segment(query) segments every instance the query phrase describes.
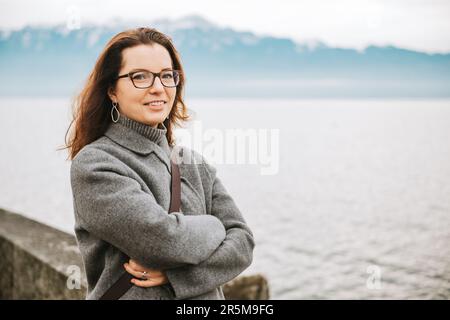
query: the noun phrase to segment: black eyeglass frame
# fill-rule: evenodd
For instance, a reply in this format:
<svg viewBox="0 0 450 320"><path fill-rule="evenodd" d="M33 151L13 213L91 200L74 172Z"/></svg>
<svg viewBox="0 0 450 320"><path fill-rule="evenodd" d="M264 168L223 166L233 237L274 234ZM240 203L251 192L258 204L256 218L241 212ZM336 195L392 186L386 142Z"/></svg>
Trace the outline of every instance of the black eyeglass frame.
<svg viewBox="0 0 450 320"><path fill-rule="evenodd" d="M173 88L178 86L179 84L181 72L180 70L167 69L165 70L160 71L162 72L155 73L148 70L138 70L132 71L126 74L121 75L115 78L115 80L117 80L121 78L129 77L134 86L139 89L145 89L150 87L153 85L156 78L157 77L159 78L161 83L164 87ZM152 74L153 76L153 80L151 84L149 86L145 87L138 87L134 82L132 77L135 73L139 73L140 72L148 72ZM178 75L178 83L174 86L169 86L165 85L161 79L160 75L165 72L169 72L168 71L176 72Z"/></svg>

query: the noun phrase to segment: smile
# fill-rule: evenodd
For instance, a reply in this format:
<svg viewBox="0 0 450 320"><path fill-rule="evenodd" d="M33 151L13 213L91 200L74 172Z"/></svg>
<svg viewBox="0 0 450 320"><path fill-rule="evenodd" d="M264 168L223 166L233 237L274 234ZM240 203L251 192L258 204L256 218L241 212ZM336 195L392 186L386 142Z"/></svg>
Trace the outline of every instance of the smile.
<svg viewBox="0 0 450 320"><path fill-rule="evenodd" d="M157 101L156 101L144 103L144 105L151 106L159 106L165 104L165 101L159 100Z"/></svg>

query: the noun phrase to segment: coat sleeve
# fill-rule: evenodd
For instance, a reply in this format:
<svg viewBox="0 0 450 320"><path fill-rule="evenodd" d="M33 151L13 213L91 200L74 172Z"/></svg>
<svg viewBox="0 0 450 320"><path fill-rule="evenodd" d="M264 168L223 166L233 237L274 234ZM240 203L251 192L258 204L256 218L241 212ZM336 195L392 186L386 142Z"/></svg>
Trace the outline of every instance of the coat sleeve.
<svg viewBox="0 0 450 320"><path fill-rule="evenodd" d="M173 268L182 265L195 265L209 257L225 239L225 228L219 219L211 215L196 215L188 216L177 212L169 214L156 201L153 195L143 191L138 181L128 176L126 172L127 168L118 160L106 152L98 149L90 148L81 152L73 159L70 172L75 214L77 221L83 228L97 237L113 245L130 257L150 268L160 269Z"/></svg>
<svg viewBox="0 0 450 320"><path fill-rule="evenodd" d="M210 291L224 284L233 279L245 270L251 264L253 257L253 251L255 244L252 232L248 226L236 204L223 185L220 179L215 175L216 169L206 163L204 164L209 169L212 185L212 197L211 214L220 219L226 230L226 235L225 239L209 258L197 265L188 265L167 270L165 272L176 299L183 299L197 296Z"/></svg>

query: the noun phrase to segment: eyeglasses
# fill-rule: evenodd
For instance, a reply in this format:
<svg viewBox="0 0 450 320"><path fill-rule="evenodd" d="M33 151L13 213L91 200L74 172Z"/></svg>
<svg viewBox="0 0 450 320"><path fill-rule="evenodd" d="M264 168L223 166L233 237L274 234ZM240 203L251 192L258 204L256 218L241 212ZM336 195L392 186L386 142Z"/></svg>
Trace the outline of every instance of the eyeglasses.
<svg viewBox="0 0 450 320"><path fill-rule="evenodd" d="M181 71L177 70L164 70L158 73L152 73L154 72L143 70L145 71L134 71L127 74L121 75L116 78L116 80L121 78L128 77L130 78L133 84L137 88L144 89L152 86L156 77L159 77L161 82L163 86L168 87L175 87L179 84L180 76Z"/></svg>

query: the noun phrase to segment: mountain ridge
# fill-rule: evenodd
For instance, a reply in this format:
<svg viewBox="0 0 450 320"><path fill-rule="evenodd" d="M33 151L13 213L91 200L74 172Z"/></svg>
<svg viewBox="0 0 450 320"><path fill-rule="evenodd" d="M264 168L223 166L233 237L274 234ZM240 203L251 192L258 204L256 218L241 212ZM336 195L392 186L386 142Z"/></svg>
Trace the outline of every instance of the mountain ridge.
<svg viewBox="0 0 450 320"><path fill-rule="evenodd" d="M27 88L27 95L42 93L70 95L76 94L106 42L115 34L125 29L145 25L156 28L170 36L181 55L188 79L186 90L194 96L221 97L229 96L244 97L264 96L313 97L379 97L383 96L450 97L450 54L428 53L391 46L381 46L369 45L363 50L348 48L331 47L317 39L301 43L288 38L260 35L247 31L239 31L215 24L198 15L191 15L176 19L161 18L150 22L117 20L105 25L86 24L82 28L70 30L63 25L45 26L27 26L19 30L0 31L0 68L4 71L0 76L0 95L18 94L23 91L21 85L24 73L37 85L33 88ZM58 80L62 77L70 78L69 84Z"/></svg>

